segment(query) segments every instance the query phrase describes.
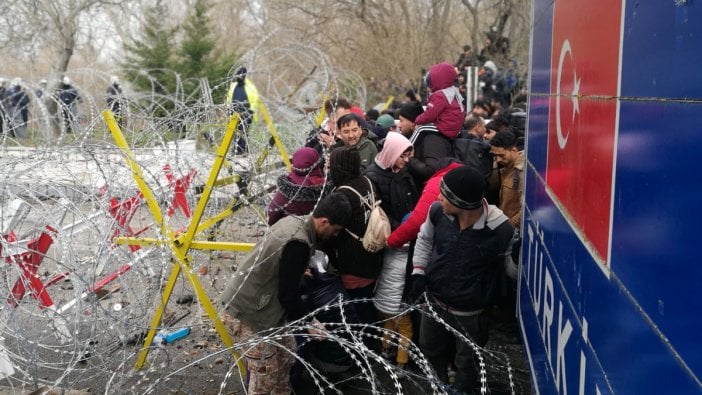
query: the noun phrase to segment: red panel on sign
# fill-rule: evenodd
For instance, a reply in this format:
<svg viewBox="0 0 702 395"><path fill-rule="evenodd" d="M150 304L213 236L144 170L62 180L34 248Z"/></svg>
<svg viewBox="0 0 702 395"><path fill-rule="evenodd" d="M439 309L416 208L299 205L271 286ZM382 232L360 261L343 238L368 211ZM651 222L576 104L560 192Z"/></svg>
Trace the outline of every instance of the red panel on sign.
<svg viewBox="0 0 702 395"><path fill-rule="evenodd" d="M619 88L621 33L623 1L599 0L557 0L554 6L554 23L553 27L551 92L546 181L552 196L580 237L599 263L606 266L610 244L615 142L617 131L617 98ZM582 15L596 15L596 18L583 18Z"/></svg>

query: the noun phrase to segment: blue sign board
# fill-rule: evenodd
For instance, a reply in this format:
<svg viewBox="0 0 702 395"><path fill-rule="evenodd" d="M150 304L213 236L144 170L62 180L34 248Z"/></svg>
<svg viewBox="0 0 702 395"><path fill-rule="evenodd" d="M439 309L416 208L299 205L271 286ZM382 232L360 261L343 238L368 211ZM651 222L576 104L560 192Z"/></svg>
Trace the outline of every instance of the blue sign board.
<svg viewBox="0 0 702 395"><path fill-rule="evenodd" d="M520 323L536 393L553 394L702 394L702 261L702 171L698 165L702 150L702 2L695 0L637 1L615 0L534 0L530 77L530 97L526 147L527 163L519 295Z"/></svg>

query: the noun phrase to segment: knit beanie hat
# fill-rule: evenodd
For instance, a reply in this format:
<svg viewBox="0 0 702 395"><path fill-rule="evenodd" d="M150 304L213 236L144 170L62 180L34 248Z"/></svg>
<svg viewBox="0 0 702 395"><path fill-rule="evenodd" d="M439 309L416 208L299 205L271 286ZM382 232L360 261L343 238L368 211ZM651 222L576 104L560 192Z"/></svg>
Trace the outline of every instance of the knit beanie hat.
<svg viewBox="0 0 702 395"><path fill-rule="evenodd" d="M357 148L352 146L344 146L333 150L330 155L330 162L329 175L333 183L338 186L343 184L347 180L360 175L361 162L359 153Z"/></svg>
<svg viewBox="0 0 702 395"><path fill-rule="evenodd" d="M387 129L395 125L395 121L393 117L391 115L387 114L382 114L384 115L379 116L376 121L376 125L378 125L382 127Z"/></svg>
<svg viewBox="0 0 702 395"><path fill-rule="evenodd" d="M398 115L403 117L407 119L413 123L417 117L424 112L422 105L418 102L410 102L403 105L399 110Z"/></svg>
<svg viewBox="0 0 702 395"><path fill-rule="evenodd" d="M476 209L482 206L482 202L485 191L485 179L478 171L467 166L462 166L446 173L443 177L440 183L440 190L442 195L451 203L458 208L468 210Z"/></svg>
<svg viewBox="0 0 702 395"><path fill-rule="evenodd" d="M322 161L320 159L320 155L315 149L308 147L302 147L295 152L292 157L292 162L291 171L289 176L290 180L298 184L304 184L306 179L310 177L323 177L323 172L321 168Z"/></svg>

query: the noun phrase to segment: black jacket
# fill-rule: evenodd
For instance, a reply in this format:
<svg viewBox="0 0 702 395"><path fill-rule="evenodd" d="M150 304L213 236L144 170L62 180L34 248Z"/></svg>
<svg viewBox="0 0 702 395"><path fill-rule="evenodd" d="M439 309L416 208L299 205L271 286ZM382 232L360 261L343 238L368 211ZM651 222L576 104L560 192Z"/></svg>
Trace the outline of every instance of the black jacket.
<svg viewBox="0 0 702 395"><path fill-rule="evenodd" d="M483 217L470 228L461 231L455 217L445 215L437 202L430 209L428 219L422 227L414 252L414 269L417 274L420 268L425 271L428 292L441 302L455 309L468 312L489 308L495 293L497 277L511 251L511 244L515 229L501 210L494 206L486 206ZM423 264L427 264L425 268L421 268Z"/></svg>
<svg viewBox="0 0 702 395"><path fill-rule="evenodd" d="M349 274L370 279L376 279L382 267L383 251L371 253L365 250L360 241L353 238L344 230L335 240L334 244L336 255L330 258L332 263L336 266L341 274ZM336 190L346 195L352 206L352 221L348 229L356 235L361 236L365 233L367 226L367 220L370 214L370 210L352 190L336 188ZM347 181L343 184L352 187L362 195L367 197L370 193L371 184L366 177L360 176Z"/></svg>
<svg viewBox="0 0 702 395"><path fill-rule="evenodd" d="M423 125L417 127L410 139L414 147L414 159L410 162L409 170L414 178L415 182L419 189L423 189L424 183L440 168L439 163L442 159L453 156L453 149L451 140L439 133L437 129L432 125Z"/></svg>
<svg viewBox="0 0 702 395"><path fill-rule="evenodd" d="M389 218L392 230L397 228L406 214L414 209L419 197L417 189L413 179L406 167L394 174L390 169L382 169L375 162L366 169L366 176L372 180L377 187L379 194L375 197L382 200L381 206Z"/></svg>

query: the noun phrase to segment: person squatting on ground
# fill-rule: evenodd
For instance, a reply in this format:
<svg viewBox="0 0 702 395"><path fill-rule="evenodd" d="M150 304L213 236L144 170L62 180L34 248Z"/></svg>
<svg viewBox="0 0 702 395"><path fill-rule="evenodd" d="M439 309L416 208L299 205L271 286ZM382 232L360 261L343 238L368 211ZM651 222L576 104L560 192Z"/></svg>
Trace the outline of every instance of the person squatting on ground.
<svg viewBox="0 0 702 395"><path fill-rule="evenodd" d="M376 156L374 162L366 169L366 176L372 180L377 187L381 201L381 206L389 218L392 229L396 229L413 209L418 199L418 193L413 180L407 169L407 164L411 157L413 148L409 140L399 133L392 132L387 135L382 151ZM412 320L408 314L403 314L402 301L407 299L406 284L409 244L390 249L385 247L382 268L375 291L374 304L384 321L385 330L383 345L383 354L389 357L390 347L390 331L398 332L401 337L397 351L396 362L398 367L404 368L409 361L408 354L409 341L413 336Z"/></svg>
<svg viewBox="0 0 702 395"><path fill-rule="evenodd" d="M485 312L491 305L498 273L505 264L510 253L514 230L508 219L499 208L488 204L484 198L485 182L483 175L470 167L462 166L447 172L440 183L440 193L438 202L433 204L419 234L413 256L413 295L418 296L426 292L426 299L435 313L451 327L464 335L478 346L484 347L488 339L488 318ZM422 316L420 331L420 347L441 381L448 383L447 367L449 360L451 343L455 344L456 390L470 393L477 384L477 372L473 358L473 345L455 336L440 322L428 313Z"/></svg>
<svg viewBox="0 0 702 395"><path fill-rule="evenodd" d="M268 206L268 224L272 225L282 218L289 215L304 215L310 213L322 195L326 179L322 169L322 161L320 155L315 149L307 147L301 147L293 154L291 172L281 175L277 180L277 191Z"/></svg>
<svg viewBox="0 0 702 395"><path fill-rule="evenodd" d="M249 372L248 394L290 394L289 375L295 359L296 343L292 334L277 331L287 322L298 320L307 314L301 297L300 286L310 258L315 254L317 241L334 238L351 222L351 208L348 200L344 195L336 193L328 196L320 201L311 216L302 217L290 216L283 218L270 228L270 232L246 257L238 272L227 284L218 301L226 310L220 315L236 343L244 345L242 350ZM313 318L307 333L313 336L324 337L323 325ZM275 339L264 339L275 334Z"/></svg>

